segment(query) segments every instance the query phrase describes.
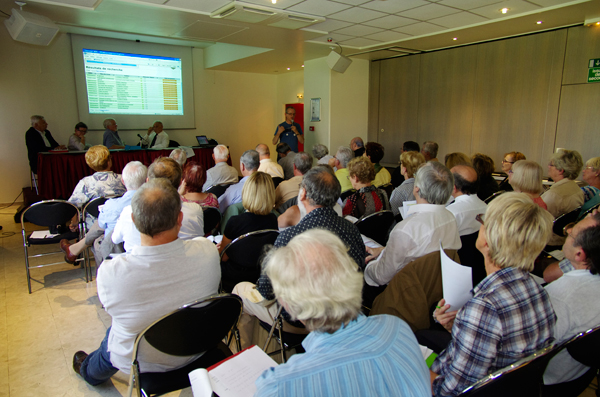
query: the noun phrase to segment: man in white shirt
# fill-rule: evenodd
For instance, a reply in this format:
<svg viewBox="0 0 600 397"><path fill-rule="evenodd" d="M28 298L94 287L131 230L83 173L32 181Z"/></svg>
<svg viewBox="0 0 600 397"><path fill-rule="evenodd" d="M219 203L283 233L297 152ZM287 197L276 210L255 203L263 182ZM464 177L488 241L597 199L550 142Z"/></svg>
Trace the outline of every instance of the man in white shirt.
<svg viewBox="0 0 600 397"><path fill-rule="evenodd" d="M215 166L207 170L207 179L203 186L203 191L205 191L211 187L216 185L233 184L238 182L238 171L233 167L228 165L227 162L229 158L229 149L224 145L220 144L214 148L212 157L215 162Z"/></svg>
<svg viewBox="0 0 600 397"><path fill-rule="evenodd" d="M255 149L259 153L260 165L258 171L264 172L268 174L273 178L277 177L284 178L284 172L282 167L271 159L270 155L270 151L269 147L265 144L258 144Z"/></svg>
<svg viewBox="0 0 600 397"><path fill-rule="evenodd" d="M473 167L462 165L458 165L451 169L454 179L454 185L452 193L454 201L446 207L448 211L452 212L456 219L460 236L470 235L479 231L481 224L476 220L476 216L480 214L485 214L487 208L487 204L477 197L477 173Z"/></svg>
<svg viewBox="0 0 600 397"><path fill-rule="evenodd" d="M168 135L163 129L163 123L160 121L155 121L152 127L149 127L146 135L142 139L142 145L145 147L155 149L161 149L169 147L170 140Z"/></svg>
<svg viewBox="0 0 600 397"><path fill-rule="evenodd" d="M566 259L570 261L571 266L562 266L565 274L545 287L549 295L557 317L555 336L557 343L564 342L579 333L600 325L600 276L598 272L600 265L600 214L596 213L585 218L568 231L568 235L562 250ZM544 384L551 385L572 381L584 375L590 368L578 362L569 355L568 351L564 349L551 360L544 374Z"/></svg>
<svg viewBox="0 0 600 397"><path fill-rule="evenodd" d="M445 166L438 162L428 162L416 172L413 193L418 204L411 206L406 219L396 225L391 233L386 247L376 248L366 248L369 255L366 259L367 265L364 274L366 283L372 286L382 286L388 284L395 275L410 262L432 252L439 250L441 240L444 249L460 249L461 245L455 216L444 207L453 189L453 177L450 171Z"/></svg>
<svg viewBox="0 0 600 397"><path fill-rule="evenodd" d="M73 357L73 369L91 385L98 385L109 379L119 370L129 373L133 348L136 336L153 322L185 304L206 296L217 293L220 279L219 255L215 246L203 237L185 242L177 237L182 224L181 200L177 191L167 180L158 178L150 181L137 190L132 200L133 218L136 226L141 232L141 245L133 249L131 253L108 260L99 268L97 283L99 299L112 318L112 322L99 349L89 354L79 350ZM142 344L138 357L141 372L164 372L183 367L200 356L177 357L164 354L147 344Z"/></svg>
<svg viewBox="0 0 600 397"><path fill-rule="evenodd" d="M132 206L130 205L124 208L116 224L111 238L114 244L119 244L124 242L125 252L130 252L136 246L141 245L141 237L140 232L132 220ZM203 210L197 203L183 202L181 208L183 216L182 224L179 231L179 237L184 240L191 239L200 236L204 236ZM157 158L148 169L148 180L159 178L165 178L169 180L173 187L177 189L181 182L182 170L178 163L174 160L170 158Z"/></svg>

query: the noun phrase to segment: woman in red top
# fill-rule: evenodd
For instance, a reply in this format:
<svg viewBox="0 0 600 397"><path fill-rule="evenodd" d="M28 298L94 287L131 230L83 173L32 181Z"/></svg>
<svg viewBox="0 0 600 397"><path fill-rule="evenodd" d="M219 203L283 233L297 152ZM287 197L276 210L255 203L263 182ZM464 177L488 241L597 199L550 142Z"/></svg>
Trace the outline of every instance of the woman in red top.
<svg viewBox="0 0 600 397"><path fill-rule="evenodd" d="M372 186L371 182L375 176L375 171L374 166L367 157L357 157L350 161L347 166L349 173L348 177L353 187L357 191L346 199L343 208L343 216L349 215L358 219L364 216L383 210L389 210L390 207L387 195L385 191Z"/></svg>

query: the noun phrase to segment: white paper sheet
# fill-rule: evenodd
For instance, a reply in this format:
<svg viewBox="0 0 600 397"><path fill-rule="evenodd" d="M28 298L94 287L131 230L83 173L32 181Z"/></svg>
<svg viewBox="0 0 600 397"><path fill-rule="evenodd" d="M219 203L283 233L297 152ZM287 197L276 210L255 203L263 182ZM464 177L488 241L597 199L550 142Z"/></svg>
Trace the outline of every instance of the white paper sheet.
<svg viewBox="0 0 600 397"><path fill-rule="evenodd" d="M460 309L472 296L470 292L473 288L472 283L472 269L467 266L463 266L457 263L448 257L444 251L440 241L441 268L442 272L443 294L446 304L452 305L448 311L454 311Z"/></svg>
<svg viewBox="0 0 600 397"><path fill-rule="evenodd" d="M419 345L424 361L425 360L433 353L433 350L425 346Z"/></svg>
<svg viewBox="0 0 600 397"><path fill-rule="evenodd" d="M548 253L551 255L551 256L559 261L561 261L566 258L562 250L556 250Z"/></svg>
<svg viewBox="0 0 600 397"><path fill-rule="evenodd" d="M52 234L47 230L43 231L36 231L32 232L31 237L32 238L36 239L51 238L58 236L58 234Z"/></svg>
<svg viewBox="0 0 600 397"><path fill-rule="evenodd" d="M203 368L199 368L189 373L188 376L190 380L192 391L194 397L211 397L213 392L207 370Z"/></svg>
<svg viewBox="0 0 600 397"><path fill-rule="evenodd" d="M410 206L415 205L417 204L416 200L411 200L413 201L404 201L402 207L399 207L400 214L401 214L403 219L405 219L407 218L407 214Z"/></svg>

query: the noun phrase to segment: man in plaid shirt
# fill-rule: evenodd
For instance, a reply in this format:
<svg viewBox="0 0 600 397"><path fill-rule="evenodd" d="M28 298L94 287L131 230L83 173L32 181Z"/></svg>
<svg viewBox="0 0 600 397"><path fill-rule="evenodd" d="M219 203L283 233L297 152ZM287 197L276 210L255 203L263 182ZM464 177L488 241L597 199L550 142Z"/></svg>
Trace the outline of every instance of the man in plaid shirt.
<svg viewBox="0 0 600 397"><path fill-rule="evenodd" d="M487 276L473 291L473 297L457 312L447 312L450 306L442 299L433 315L452 335L452 340L432 365L433 393L437 396L456 395L472 384L494 371L507 366L549 345L554 339L555 314L547 294L529 275L535 259L543 248L551 233L552 216L521 193L506 193L497 198L489 206L475 246L484 254Z"/></svg>

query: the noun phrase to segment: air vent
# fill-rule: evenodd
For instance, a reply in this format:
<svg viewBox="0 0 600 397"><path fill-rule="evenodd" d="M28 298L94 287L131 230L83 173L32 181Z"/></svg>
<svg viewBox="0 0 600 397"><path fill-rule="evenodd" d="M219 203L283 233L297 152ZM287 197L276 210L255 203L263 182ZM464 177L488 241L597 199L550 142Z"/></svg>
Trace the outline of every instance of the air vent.
<svg viewBox="0 0 600 397"><path fill-rule="evenodd" d="M322 17L304 14L292 13L288 11L235 1L211 13L211 18L218 18L232 20L249 23L261 24L276 27L291 29L297 29L306 27L316 23L325 21L326 19Z"/></svg>

